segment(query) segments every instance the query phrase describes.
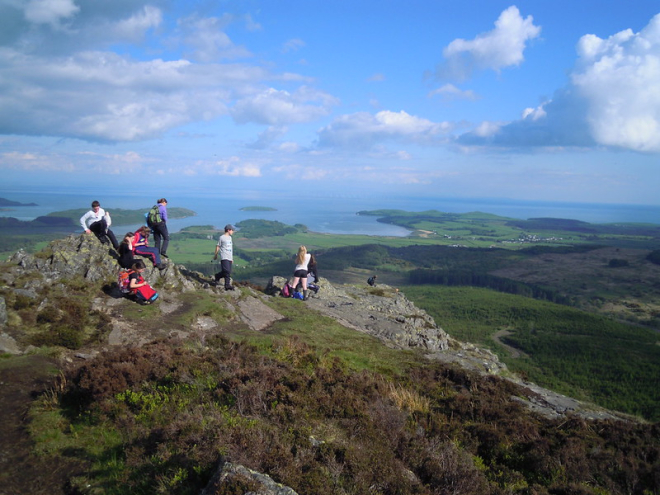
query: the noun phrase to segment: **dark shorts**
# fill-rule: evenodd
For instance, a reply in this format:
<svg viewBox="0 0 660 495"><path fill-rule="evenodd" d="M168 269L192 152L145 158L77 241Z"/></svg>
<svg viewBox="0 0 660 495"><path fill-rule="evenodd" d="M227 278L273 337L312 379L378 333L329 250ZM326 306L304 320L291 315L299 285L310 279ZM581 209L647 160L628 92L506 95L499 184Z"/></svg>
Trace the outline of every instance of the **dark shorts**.
<svg viewBox="0 0 660 495"><path fill-rule="evenodd" d="M304 270L300 269L301 270L296 270L293 275L294 275L294 277L306 278L308 274L308 270Z"/></svg>

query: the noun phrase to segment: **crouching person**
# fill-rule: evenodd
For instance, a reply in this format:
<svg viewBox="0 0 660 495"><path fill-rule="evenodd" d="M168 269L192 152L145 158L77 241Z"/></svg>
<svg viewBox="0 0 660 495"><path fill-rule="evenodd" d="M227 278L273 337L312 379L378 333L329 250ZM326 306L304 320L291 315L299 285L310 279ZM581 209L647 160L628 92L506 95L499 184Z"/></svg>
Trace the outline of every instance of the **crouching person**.
<svg viewBox="0 0 660 495"><path fill-rule="evenodd" d="M142 275L146 268L145 263L141 260L136 260L132 268L132 273L129 274L129 288L131 293L134 294L138 302L151 303L157 299L159 295L144 279Z"/></svg>
<svg viewBox="0 0 660 495"><path fill-rule="evenodd" d="M91 205L92 209L85 214L80 218L80 222L83 229L86 233L94 233L99 240L104 244L110 242L115 250L119 249L119 245L113 232L109 228L111 221L110 216L100 205L99 201L93 201Z"/></svg>

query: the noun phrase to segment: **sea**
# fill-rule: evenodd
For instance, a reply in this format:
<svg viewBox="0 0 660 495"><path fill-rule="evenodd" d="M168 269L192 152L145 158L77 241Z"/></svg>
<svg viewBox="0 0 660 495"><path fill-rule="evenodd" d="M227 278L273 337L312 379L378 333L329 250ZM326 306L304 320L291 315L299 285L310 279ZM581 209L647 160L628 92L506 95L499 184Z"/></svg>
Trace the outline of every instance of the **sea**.
<svg viewBox="0 0 660 495"><path fill-rule="evenodd" d="M316 195L312 194L291 196L281 192L268 192L248 190L233 190L220 193L197 191L193 194L182 193L165 195L169 207L181 207L196 211L196 217L168 220L168 229L173 233L191 225L212 225L220 230L227 224L235 224L246 219L261 219L277 221L290 225L304 224L313 232L332 234L357 234L379 236L407 236L411 231L401 227L378 222L376 217L356 214L362 210L396 209L414 212L430 210L452 213L482 212L510 218L523 219L545 217L569 219L601 224L626 222L660 224L660 205L600 204L482 198L367 196L359 194ZM27 206L0 208L0 216L8 216L23 220L30 220L52 212L78 208L89 208L91 200L100 200L102 207L112 213L113 208L149 210L158 197L144 192L91 194L78 191L24 189L0 190L0 197L22 203L35 203L39 206ZM275 211L243 211L248 207L269 207ZM113 230L121 230L119 225L113 224Z"/></svg>

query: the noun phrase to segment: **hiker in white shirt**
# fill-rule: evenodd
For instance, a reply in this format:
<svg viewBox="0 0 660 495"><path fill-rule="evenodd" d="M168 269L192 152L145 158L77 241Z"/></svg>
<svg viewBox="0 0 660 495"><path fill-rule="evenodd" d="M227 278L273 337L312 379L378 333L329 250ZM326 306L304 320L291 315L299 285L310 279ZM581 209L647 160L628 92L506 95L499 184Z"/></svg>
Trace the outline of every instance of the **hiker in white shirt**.
<svg viewBox="0 0 660 495"><path fill-rule="evenodd" d="M83 229L86 233L94 233L99 240L104 244L111 242L115 250L116 250L120 247L114 234L109 228L111 222L110 215L101 207L99 201L93 201L91 205L92 209L80 218L80 222Z"/></svg>

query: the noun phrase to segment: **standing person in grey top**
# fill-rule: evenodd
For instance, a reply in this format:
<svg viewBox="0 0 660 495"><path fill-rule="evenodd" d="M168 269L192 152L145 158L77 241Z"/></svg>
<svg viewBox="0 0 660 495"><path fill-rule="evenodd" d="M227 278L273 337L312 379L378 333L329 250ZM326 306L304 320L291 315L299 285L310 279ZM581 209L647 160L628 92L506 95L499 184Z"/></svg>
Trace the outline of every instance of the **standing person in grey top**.
<svg viewBox="0 0 660 495"><path fill-rule="evenodd" d="M221 235L215 249L215 254L213 259L216 260L219 252L221 261L220 265L221 271L215 274L215 282L217 286L220 279L224 277L225 281L224 286L226 290L234 290L234 288L231 284L231 273L233 261L233 247L232 236L234 232L234 227L229 224L224 227L225 234Z"/></svg>

